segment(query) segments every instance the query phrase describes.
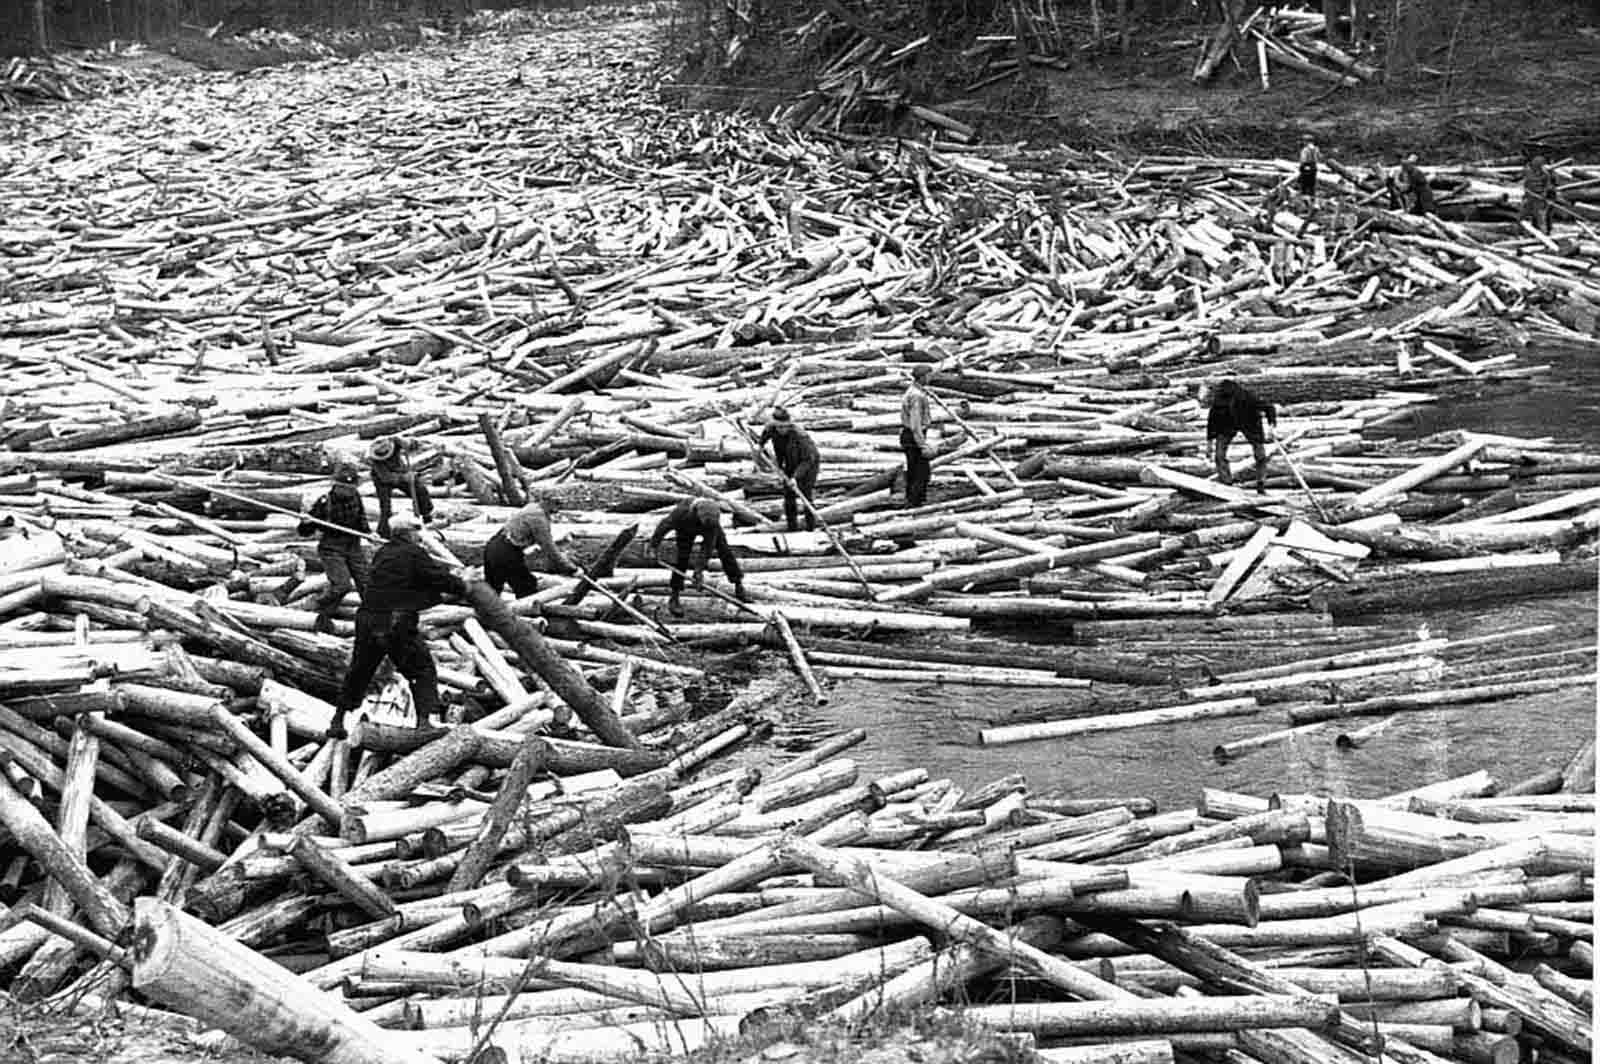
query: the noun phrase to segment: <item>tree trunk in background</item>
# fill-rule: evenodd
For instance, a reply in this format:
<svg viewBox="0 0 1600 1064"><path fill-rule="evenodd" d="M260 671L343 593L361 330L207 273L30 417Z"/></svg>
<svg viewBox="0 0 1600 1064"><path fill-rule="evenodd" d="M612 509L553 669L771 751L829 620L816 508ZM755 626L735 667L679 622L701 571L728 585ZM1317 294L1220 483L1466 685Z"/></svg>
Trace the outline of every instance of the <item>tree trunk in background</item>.
<svg viewBox="0 0 1600 1064"><path fill-rule="evenodd" d="M1393 0L1389 24L1386 70L1387 79L1392 81L1399 77L1408 75L1415 69L1418 60L1419 4L1422 0Z"/></svg>
<svg viewBox="0 0 1600 1064"><path fill-rule="evenodd" d="M1322 0L1322 8L1325 25L1325 37L1328 43L1337 45L1341 39L1338 31L1340 0Z"/></svg>
<svg viewBox="0 0 1600 1064"><path fill-rule="evenodd" d="M1130 44L1130 31L1128 19L1128 0L1117 0L1117 7L1119 42L1119 49L1124 55L1128 52Z"/></svg>
<svg viewBox="0 0 1600 1064"><path fill-rule="evenodd" d="M31 5L33 50L43 54L48 48L48 35L45 0L32 0Z"/></svg>

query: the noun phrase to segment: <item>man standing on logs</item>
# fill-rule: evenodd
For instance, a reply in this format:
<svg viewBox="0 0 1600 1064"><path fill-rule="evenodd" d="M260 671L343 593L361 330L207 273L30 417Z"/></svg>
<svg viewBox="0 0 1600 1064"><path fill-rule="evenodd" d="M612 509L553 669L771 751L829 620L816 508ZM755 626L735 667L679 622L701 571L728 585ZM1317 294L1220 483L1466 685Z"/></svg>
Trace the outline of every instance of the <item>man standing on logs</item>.
<svg viewBox="0 0 1600 1064"><path fill-rule="evenodd" d="M1310 132L1302 136L1302 144L1298 161L1298 190L1304 196L1310 199L1315 199L1317 191L1318 170L1321 159L1321 154Z"/></svg>
<svg viewBox="0 0 1600 1064"><path fill-rule="evenodd" d="M805 524L808 531L814 531L816 526L814 512L811 505L820 466L820 457L817 447L807 432L795 423L786 409L782 406L774 408L770 423L757 442L758 450L763 449L770 440L778 469L784 476L784 510L788 530L793 532L798 530L797 493L806 500Z"/></svg>
<svg viewBox="0 0 1600 1064"><path fill-rule="evenodd" d="M1519 218L1547 235L1551 230L1551 208L1555 194L1555 181L1543 154L1535 154L1525 166L1522 177L1523 197Z"/></svg>
<svg viewBox="0 0 1600 1064"><path fill-rule="evenodd" d="M1263 421L1276 428L1276 410L1273 404L1264 402L1232 378L1220 382L1212 391L1207 421L1207 447L1213 459L1219 482L1230 484L1234 481L1226 456L1234 435L1241 434L1250 442L1255 460L1256 491L1265 494L1265 475L1268 463Z"/></svg>
<svg viewBox="0 0 1600 1064"><path fill-rule="evenodd" d="M658 557L661 542L670 531L676 536L676 556L669 584L670 590L668 609L673 616L682 616L684 612L680 598L696 539L702 539L703 547L699 562L694 571L694 583L697 588L703 585L704 573L710 554L715 550L726 577L733 583L736 595L740 601L749 601L743 582L742 570L723 532L718 505L710 499L687 497L678 502L670 513L658 524L649 541L648 553L651 558Z"/></svg>
<svg viewBox="0 0 1600 1064"><path fill-rule="evenodd" d="M329 738L346 738L344 717L361 704L369 683L386 656L410 683L417 725L422 727L440 706L435 663L419 630L419 613L447 597L465 598L467 589L462 579L427 552L419 543L420 525L415 517L401 513L390 522L390 540L374 554L366 591L356 616L355 642L349 668L335 707L335 713L327 734Z"/></svg>
<svg viewBox="0 0 1600 1064"><path fill-rule="evenodd" d="M570 558L555 544L548 515L539 500L532 500L517 513L489 539L484 551L484 578L497 595L508 583L515 597L522 598L535 593L539 583L527 564L526 551L531 547L538 547L542 571L569 574L577 568Z"/></svg>
<svg viewBox="0 0 1600 1064"><path fill-rule="evenodd" d="M424 524L431 522L433 511L431 496L420 476L411 469L400 440L392 435L376 440L369 449L371 472L379 503L378 536L388 538L391 513L391 495L397 490L410 499L416 514Z"/></svg>
<svg viewBox="0 0 1600 1064"><path fill-rule="evenodd" d="M1434 207L1431 189L1427 175L1420 169L1418 156L1414 153L1406 156L1400 167L1397 182L1408 211L1413 214L1424 215L1433 213Z"/></svg>
<svg viewBox="0 0 1600 1064"><path fill-rule="evenodd" d="M316 599L317 613L314 630L331 633L333 616L349 591L353 589L365 596L369 562L361 537L370 531L362 499L358 490L359 472L354 464L342 462L335 467L330 490L314 502L309 511L310 520L303 520L298 528L301 535L308 535L317 530L321 531L317 551L329 585Z"/></svg>
<svg viewBox="0 0 1600 1064"><path fill-rule="evenodd" d="M905 478L905 501L908 508L920 507L925 503L931 472L932 449L926 436L931 423L931 405L926 387L934 369L930 364L922 363L911 368L912 380L902 398L900 444L906 459Z"/></svg>

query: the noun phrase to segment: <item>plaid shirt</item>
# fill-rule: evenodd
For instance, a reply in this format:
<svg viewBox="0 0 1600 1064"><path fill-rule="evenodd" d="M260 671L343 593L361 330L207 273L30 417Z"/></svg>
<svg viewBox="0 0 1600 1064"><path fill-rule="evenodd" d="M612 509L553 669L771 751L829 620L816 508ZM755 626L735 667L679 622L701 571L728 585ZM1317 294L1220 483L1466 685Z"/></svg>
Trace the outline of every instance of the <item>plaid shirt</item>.
<svg viewBox="0 0 1600 1064"><path fill-rule="evenodd" d="M354 485L336 484L313 504L310 511L311 517L352 531L348 533L340 533L324 527L320 528L324 542L342 542L355 539L353 533L368 533L369 526L363 503L358 489Z"/></svg>

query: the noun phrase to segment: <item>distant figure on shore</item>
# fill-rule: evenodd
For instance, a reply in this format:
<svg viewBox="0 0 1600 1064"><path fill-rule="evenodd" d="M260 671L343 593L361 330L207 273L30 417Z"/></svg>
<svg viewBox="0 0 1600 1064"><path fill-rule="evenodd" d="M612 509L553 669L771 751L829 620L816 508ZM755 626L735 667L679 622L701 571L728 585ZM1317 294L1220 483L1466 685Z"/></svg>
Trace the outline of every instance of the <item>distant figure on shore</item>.
<svg viewBox="0 0 1600 1064"><path fill-rule="evenodd" d="M1265 474L1268 463L1263 422L1276 428L1276 410L1274 405L1261 400L1236 380L1226 379L1215 385L1211 393L1207 422L1207 448L1220 482L1231 485L1233 478L1227 459L1227 452L1235 435L1242 435L1250 442L1255 460L1256 491L1265 493Z"/></svg>
<svg viewBox="0 0 1600 1064"><path fill-rule="evenodd" d="M1519 217L1547 235L1551 230L1551 209L1556 194L1555 179L1543 154L1535 154L1527 163L1522 174L1523 196Z"/></svg>
<svg viewBox="0 0 1600 1064"><path fill-rule="evenodd" d="M792 532L798 530L797 493L805 499L805 524L808 531L815 530L816 522L811 504L820 467L820 454L809 434L794 421L786 409L782 406L774 408L770 423L758 440L758 450L763 449L770 441L777 467L786 478L783 488L785 517L788 530Z"/></svg>
<svg viewBox="0 0 1600 1064"><path fill-rule="evenodd" d="M703 543L698 565L694 569L694 583L697 588L703 586L704 572L711 553L715 551L727 578L733 583L736 596L742 601L748 601L741 568L722 529L720 509L716 502L706 498L684 497L654 530L648 545L648 555L653 559L658 557L661 542L670 531L676 537L676 554L669 583L670 593L668 609L673 616L682 616L681 594L697 538Z"/></svg>
<svg viewBox="0 0 1600 1064"><path fill-rule="evenodd" d="M1397 177L1397 183L1406 209L1411 213L1421 215L1433 214L1434 206L1431 189L1427 176L1420 167L1418 156L1413 153L1406 156L1401 165Z"/></svg>
<svg viewBox="0 0 1600 1064"><path fill-rule="evenodd" d="M317 499L309 509L309 519L300 522L299 531L303 536L320 531L317 552L329 584L316 600L317 612L313 630L331 633L333 618L347 593L353 589L364 595L368 577L368 557L362 540L370 528L358 488L359 470L353 463L341 462L334 468L333 481L328 492Z"/></svg>
<svg viewBox="0 0 1600 1064"><path fill-rule="evenodd" d="M1313 200L1316 196L1319 165L1321 161L1321 154L1311 134L1307 133L1302 136L1302 144L1298 161L1298 188L1301 194Z"/></svg>
<svg viewBox="0 0 1600 1064"><path fill-rule="evenodd" d="M930 399L925 387L933 372L931 364L921 363L911 368L912 380L902 398L900 443L906 460L905 475L905 500L907 508L915 508L924 505L931 476L932 449L926 436L931 423Z"/></svg>

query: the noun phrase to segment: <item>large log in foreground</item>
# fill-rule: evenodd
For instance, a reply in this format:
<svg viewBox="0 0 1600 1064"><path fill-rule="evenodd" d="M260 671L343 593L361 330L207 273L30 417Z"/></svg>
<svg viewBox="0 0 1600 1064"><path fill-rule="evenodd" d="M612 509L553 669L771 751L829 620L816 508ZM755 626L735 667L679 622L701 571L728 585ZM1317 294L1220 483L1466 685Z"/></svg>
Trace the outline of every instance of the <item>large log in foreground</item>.
<svg viewBox="0 0 1600 1064"><path fill-rule="evenodd" d="M139 898L135 904L130 951L133 987L184 1014L199 1018L263 1051L320 1064L437 1064L428 1056L406 1046L403 1040L307 984L282 967L241 946L196 919L155 898Z"/></svg>

